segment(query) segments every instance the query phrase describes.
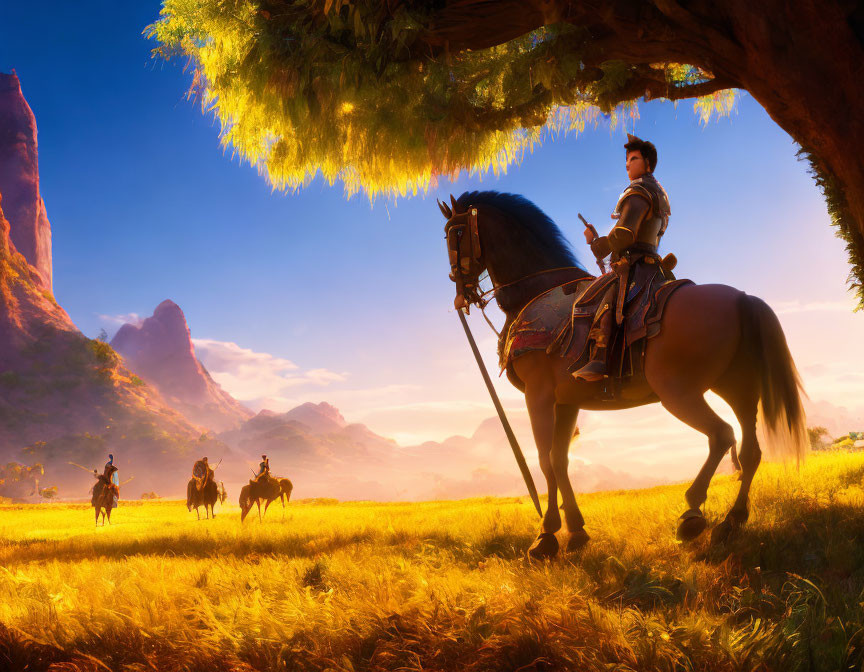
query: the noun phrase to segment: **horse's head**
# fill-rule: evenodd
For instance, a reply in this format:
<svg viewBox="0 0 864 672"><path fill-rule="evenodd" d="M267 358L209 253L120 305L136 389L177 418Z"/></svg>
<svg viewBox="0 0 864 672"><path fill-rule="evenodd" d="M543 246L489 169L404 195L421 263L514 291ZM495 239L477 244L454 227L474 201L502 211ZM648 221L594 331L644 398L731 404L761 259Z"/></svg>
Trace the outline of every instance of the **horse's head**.
<svg viewBox="0 0 864 672"><path fill-rule="evenodd" d="M251 485L246 485L241 490L239 498L239 504L241 508L241 522L243 522L248 513L251 509L253 502L251 495Z"/></svg>
<svg viewBox="0 0 864 672"><path fill-rule="evenodd" d="M481 298L478 292L479 277L486 267L481 248L476 207L472 205L465 206L458 203L451 194L451 205L438 201L439 208L446 219L445 232L451 269L450 278L456 285L456 296L454 302L456 309L467 309L471 304L480 302Z"/></svg>

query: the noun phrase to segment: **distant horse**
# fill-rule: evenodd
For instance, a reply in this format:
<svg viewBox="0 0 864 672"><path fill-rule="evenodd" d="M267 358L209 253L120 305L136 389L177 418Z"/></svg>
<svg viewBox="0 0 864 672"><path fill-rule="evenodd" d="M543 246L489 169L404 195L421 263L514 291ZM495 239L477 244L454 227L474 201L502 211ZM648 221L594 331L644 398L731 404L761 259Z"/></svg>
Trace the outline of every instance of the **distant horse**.
<svg viewBox="0 0 864 672"><path fill-rule="evenodd" d="M589 539L568 475L568 453L580 409L613 410L660 402L671 414L708 437L709 457L685 495L688 508L679 519L678 538L691 541L708 527L701 510L711 478L725 455L735 444L734 430L711 409L702 395L711 389L730 405L742 428L742 441L738 458L742 469L738 496L723 522L712 532L712 542L724 542L747 521L749 490L762 456L756 435L757 411L770 443L784 453L801 458L806 446L805 418L800 397L800 380L776 314L763 301L726 285L683 285L668 297L659 332L645 344L644 384L612 399L603 394L603 383L575 379L567 369L573 363L542 349L530 350L512 359L511 381L524 392L542 471L546 479L549 499L539 535L529 550L530 557L551 558L560 550L555 534L562 526L556 495L561 492L565 522L569 531L568 550L580 549ZM560 229L538 207L520 196L489 191L465 193L450 206L438 204L445 218L452 279L457 282L456 309L478 302L477 292L457 290L477 286L480 273L487 271L508 326L531 300L561 284L561 271L570 271L570 279L593 279L578 263Z"/></svg>
<svg viewBox="0 0 864 672"><path fill-rule="evenodd" d="M216 484L213 480L208 480L206 484L199 490L197 486L196 478L192 477L187 484L187 508L190 512L194 507L199 521L200 519L200 514L198 510L199 506L204 506L206 518L215 517L214 507L219 497L219 490Z"/></svg>
<svg viewBox="0 0 864 672"><path fill-rule="evenodd" d="M241 522L244 521L253 504L257 504L259 516L259 522L262 518L261 507L261 500L265 501L264 513L265 515L270 503L278 498L282 503L284 515L285 504L290 501L290 497L293 490L293 483L288 479L271 477L255 481L251 481L240 490L239 504L241 508Z"/></svg>
<svg viewBox="0 0 864 672"><path fill-rule="evenodd" d="M91 503L95 510L95 523L98 528L100 513L101 513L103 526L105 525L106 517L109 525L115 497L119 495L119 489L116 485L106 482L101 476L93 487Z"/></svg>

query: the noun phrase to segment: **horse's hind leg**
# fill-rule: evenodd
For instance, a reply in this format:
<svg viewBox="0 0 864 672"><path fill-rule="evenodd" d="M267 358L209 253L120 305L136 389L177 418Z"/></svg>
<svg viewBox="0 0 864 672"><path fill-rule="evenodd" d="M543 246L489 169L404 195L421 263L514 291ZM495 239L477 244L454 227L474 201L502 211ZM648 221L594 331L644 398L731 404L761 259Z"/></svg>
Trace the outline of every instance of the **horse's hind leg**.
<svg viewBox="0 0 864 672"><path fill-rule="evenodd" d="M558 507L558 489L551 456L554 427L554 394L552 390L539 386L530 385L530 379L526 389L525 397L541 469L546 479L548 497L547 508L541 524L541 532L528 550L528 556L537 559L553 557L558 553L559 544L554 534L562 528L561 519Z"/></svg>
<svg viewBox="0 0 864 672"><path fill-rule="evenodd" d="M734 386L731 385L715 388L716 392L731 406L741 426L742 432L742 440L740 452L740 461L741 469L739 490L736 499L726 517L712 532L711 544L722 543L731 538L749 518L749 493L753 479L761 461L761 453L756 434L756 421L759 391L755 383L748 384L745 382Z"/></svg>
<svg viewBox="0 0 864 672"><path fill-rule="evenodd" d="M709 455L694 481L684 495L689 509L680 517L677 534L678 540L687 541L697 538L705 529L707 524L701 509L707 498L707 489L716 470L725 455L735 443L734 429L713 411L704 399L703 392L695 391L681 393L670 390L661 391L654 387L664 407L679 419L708 437L709 445Z"/></svg>

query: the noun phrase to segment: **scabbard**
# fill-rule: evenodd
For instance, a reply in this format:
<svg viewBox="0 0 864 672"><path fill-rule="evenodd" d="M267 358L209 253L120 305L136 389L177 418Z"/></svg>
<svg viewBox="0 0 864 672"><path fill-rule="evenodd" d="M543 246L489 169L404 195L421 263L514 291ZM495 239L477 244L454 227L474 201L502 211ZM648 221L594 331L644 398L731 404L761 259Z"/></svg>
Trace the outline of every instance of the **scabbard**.
<svg viewBox="0 0 864 672"><path fill-rule="evenodd" d="M617 325L621 325L623 321L623 314L624 306L628 290L628 282L629 278L630 264L626 259L623 258L612 264L612 269L618 277L618 283L616 301L615 317Z"/></svg>

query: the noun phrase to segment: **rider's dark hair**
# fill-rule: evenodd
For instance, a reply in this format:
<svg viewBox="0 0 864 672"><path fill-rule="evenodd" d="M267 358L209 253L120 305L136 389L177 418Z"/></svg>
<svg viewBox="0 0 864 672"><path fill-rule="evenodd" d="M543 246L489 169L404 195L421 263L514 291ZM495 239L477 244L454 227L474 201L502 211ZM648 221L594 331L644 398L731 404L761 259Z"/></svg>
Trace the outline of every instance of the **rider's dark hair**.
<svg viewBox="0 0 864 672"><path fill-rule="evenodd" d="M655 146L650 142L635 137L624 145L626 152L639 151L648 164L649 171L653 172L657 164L657 151Z"/></svg>

